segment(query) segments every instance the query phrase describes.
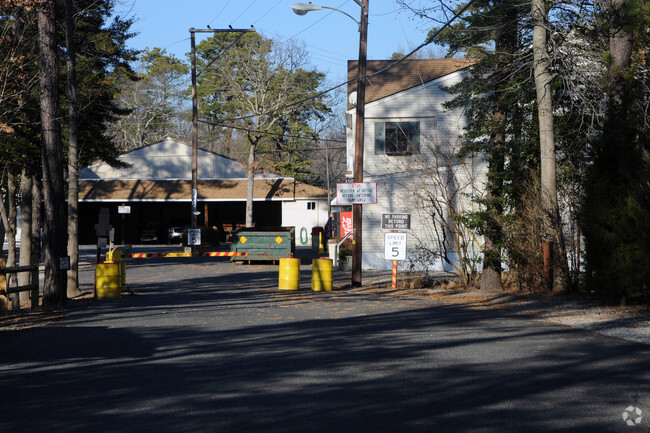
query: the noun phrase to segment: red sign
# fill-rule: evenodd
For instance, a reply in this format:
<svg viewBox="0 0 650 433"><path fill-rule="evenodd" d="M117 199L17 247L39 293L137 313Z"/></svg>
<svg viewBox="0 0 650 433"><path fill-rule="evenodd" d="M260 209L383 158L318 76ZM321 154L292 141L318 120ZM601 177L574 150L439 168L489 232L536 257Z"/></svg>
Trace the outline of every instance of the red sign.
<svg viewBox="0 0 650 433"><path fill-rule="evenodd" d="M340 236L343 237L349 233L351 233L353 230L352 212L340 212Z"/></svg>

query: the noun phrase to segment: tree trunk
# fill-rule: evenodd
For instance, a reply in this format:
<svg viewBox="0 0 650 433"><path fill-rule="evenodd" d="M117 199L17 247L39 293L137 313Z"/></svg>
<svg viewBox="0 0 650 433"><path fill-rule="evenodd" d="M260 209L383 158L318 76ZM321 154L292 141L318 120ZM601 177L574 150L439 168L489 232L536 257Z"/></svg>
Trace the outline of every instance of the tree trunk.
<svg viewBox="0 0 650 433"><path fill-rule="evenodd" d="M547 44L547 15L546 6L543 0L531 0L533 22L534 26L533 36L534 76L537 96L540 142L541 176L541 201L544 230L542 242L552 242L552 252L551 256L556 258L552 262L552 278L546 283L551 287L553 292L562 292L566 290L566 266L561 264L565 260L557 196L556 181L556 166L551 86L550 62Z"/></svg>
<svg viewBox="0 0 650 433"><path fill-rule="evenodd" d="M609 49L611 57L611 62L608 67L609 105L609 116L615 118L623 114L625 90L627 86L626 79L627 70L631 64L632 44L632 34L627 30L628 20L626 9L628 6L628 0L611 0L611 7L613 10L615 19L612 25L612 31L610 37Z"/></svg>
<svg viewBox="0 0 650 433"><path fill-rule="evenodd" d="M41 180L37 177L33 178L32 201L32 212L31 219L32 223L31 230L31 235L32 243L31 247L32 258L31 260L32 264L39 264L41 259L41 247L42 237L41 239L42 227L42 187ZM38 299L32 300L32 305L38 305ZM33 296L38 296L38 293L34 293Z"/></svg>
<svg viewBox="0 0 650 433"><path fill-rule="evenodd" d="M78 286L78 262L79 258L78 241L78 192L79 188L78 179L78 119L76 89L77 84L76 71L76 54L74 40L73 0L66 0L66 27L67 67L67 84L69 131L68 160L68 253L70 259L70 268L67 272L67 295L71 297L80 294Z"/></svg>
<svg viewBox="0 0 650 433"><path fill-rule="evenodd" d="M248 167L248 176L246 210L246 227L251 228L253 227L253 210L254 188L255 166L255 152L256 144L251 143L249 152Z"/></svg>
<svg viewBox="0 0 650 433"><path fill-rule="evenodd" d="M16 266L17 262L16 247L16 234L17 216L16 195L15 176L8 172L7 181L8 224L7 234L8 248L8 255L7 266L9 267ZM18 294L15 293L11 295L12 303L12 309L16 310L20 308L20 302ZM17 286L17 280L14 274L8 282L9 286Z"/></svg>
<svg viewBox="0 0 650 433"><path fill-rule="evenodd" d="M11 174L7 173L7 191L6 200L0 201L0 217L2 220L2 224L4 227L8 245L6 267L15 266L16 265L16 243L15 222L15 188L13 185L14 180ZM12 303L12 308L16 308L16 304L12 301L17 298L15 295L11 295ZM15 285L13 279L7 281L7 285ZM11 209L13 205L14 210L13 213ZM12 224L12 212L14 216Z"/></svg>
<svg viewBox="0 0 650 433"><path fill-rule="evenodd" d="M491 292L499 292L503 291L501 276L501 255L500 250L492 238L499 236L500 229L494 220L494 216L491 214L488 230L484 237L484 253L483 268L480 280L480 290ZM488 190L488 202L493 202L493 195Z"/></svg>
<svg viewBox="0 0 650 433"><path fill-rule="evenodd" d="M60 137L58 81L58 70L54 0L43 0L38 4L37 11L39 38L40 98L43 141L42 147L44 218L43 224L44 234L44 258L45 272L43 288L43 305L49 307L63 303L66 297L62 285L59 260L65 253L66 240L65 222L65 207L62 157L63 153Z"/></svg>
<svg viewBox="0 0 650 433"><path fill-rule="evenodd" d="M230 157L232 142L232 138L234 130L234 128L229 124L226 128L224 136L224 141L223 154L228 157Z"/></svg>
<svg viewBox="0 0 650 433"><path fill-rule="evenodd" d="M505 157L504 153L505 139L503 132L505 126L506 114L502 109L500 89L495 89L495 102L493 106L493 114L492 133L490 139L490 146L492 150L489 162L488 172L493 174L487 187L488 219L485 234L483 268L480 284L481 291L498 292L503 290L501 275L502 268L501 261L501 250L499 244L502 234L502 228L500 222L496 218L504 212L500 202L500 195L504 186L500 174L504 169Z"/></svg>
<svg viewBox="0 0 650 433"><path fill-rule="evenodd" d="M19 262L19 266L30 266L32 263L32 208L33 200L32 196L33 184L33 180L23 168L21 179L21 195L22 199L21 204L21 240ZM24 272L18 274L18 285L22 286L30 284L30 273ZM21 303L28 302L30 294L26 291L19 294Z"/></svg>

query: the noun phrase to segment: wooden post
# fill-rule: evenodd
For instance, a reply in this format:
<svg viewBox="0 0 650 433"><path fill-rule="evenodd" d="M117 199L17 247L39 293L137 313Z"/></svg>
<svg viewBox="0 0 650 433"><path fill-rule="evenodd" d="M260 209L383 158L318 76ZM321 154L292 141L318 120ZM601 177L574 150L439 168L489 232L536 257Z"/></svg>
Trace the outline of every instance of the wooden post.
<svg viewBox="0 0 650 433"><path fill-rule="evenodd" d="M552 259L553 261L552 252L552 247L553 243L548 241L543 241L541 245L543 257L543 264L545 283L548 289L552 289L553 285L552 280Z"/></svg>
<svg viewBox="0 0 650 433"><path fill-rule="evenodd" d="M31 309L37 309L39 306L39 298L40 294L39 287L39 263L38 256L34 255L32 257L32 265L34 268L31 272L31 279L30 283L32 286L31 293L30 298L31 296Z"/></svg>
<svg viewBox="0 0 650 433"><path fill-rule="evenodd" d="M6 314L8 308L7 285L6 274L5 270L6 266L6 262L4 258L0 258L0 314Z"/></svg>

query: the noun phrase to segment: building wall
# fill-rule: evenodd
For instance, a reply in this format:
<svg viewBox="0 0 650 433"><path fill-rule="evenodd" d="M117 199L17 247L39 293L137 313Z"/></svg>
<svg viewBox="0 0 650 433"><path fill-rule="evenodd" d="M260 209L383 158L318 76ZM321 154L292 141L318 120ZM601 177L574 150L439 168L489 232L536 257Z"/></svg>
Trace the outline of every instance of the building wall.
<svg viewBox="0 0 650 433"><path fill-rule="evenodd" d="M391 269L392 262L384 259L384 232L381 228L381 213L411 213L411 228L407 236L407 261L399 266L415 269L450 270L450 266L438 257L443 254L454 263L458 263L458 254L443 228L431 215L433 211L427 203L436 202L448 221L448 211L443 210L447 206L454 206L458 212L471 212L478 206L470 198L482 194L487 166L481 158L473 158L463 161L453 158L454 152L458 148L466 121L461 110L446 111L442 105L452 97L442 88L460 82L464 73L459 71L419 87L396 94L366 105L364 145L364 182L377 182L378 194L378 204L363 205L363 269ZM376 149L376 127L387 121L394 122L419 122L419 153L405 156L392 156ZM464 235L471 255L480 256L480 237L466 231ZM348 158L353 158L353 129L348 129ZM434 254L423 253L424 250L434 251ZM348 118L355 118L353 109Z"/></svg>
<svg viewBox="0 0 650 433"><path fill-rule="evenodd" d="M462 110L446 111L441 105L452 97L440 87L452 85L460 81L462 73L458 72L442 78L426 85L400 93L372 103L366 106L364 145L364 177L372 178L383 175L408 171L413 164L424 161L430 163L432 156L427 150L433 146L457 147L459 143L459 136L463 131L466 123ZM420 130L420 153L408 156L390 156L376 150L377 131L375 127L386 121L397 122L419 122Z"/></svg>
<svg viewBox="0 0 650 433"><path fill-rule="evenodd" d="M444 271L453 271L453 267L440 258L445 255L455 266L459 266L459 252L454 244L450 235L441 222L449 223L449 208L453 207L458 213L469 214L479 209L479 204L475 202L476 195L481 195L487 166L483 160L476 158L447 169L443 168L433 171L420 170L376 179L378 194L378 204L363 205L363 269L391 269L392 261L384 259L384 239L386 230L381 229L381 213L407 213L411 215L411 229L407 231L407 260L399 265L401 269ZM480 258L483 241L482 237L466 229L461 231L462 241L470 258Z"/></svg>
<svg viewBox="0 0 650 433"><path fill-rule="evenodd" d="M311 245L311 232L313 227L324 227L328 218L328 205L327 200L297 200L294 202L282 202L282 226L289 227L295 227L296 245ZM307 233L306 242L303 234L303 227Z"/></svg>

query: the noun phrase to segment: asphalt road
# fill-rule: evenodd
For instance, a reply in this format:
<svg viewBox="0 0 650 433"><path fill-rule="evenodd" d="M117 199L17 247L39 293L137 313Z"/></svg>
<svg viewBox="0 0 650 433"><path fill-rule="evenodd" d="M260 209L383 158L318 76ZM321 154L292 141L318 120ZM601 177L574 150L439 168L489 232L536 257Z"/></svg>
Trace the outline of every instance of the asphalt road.
<svg viewBox="0 0 650 433"><path fill-rule="evenodd" d="M191 259L157 259L128 262L127 281L134 293L112 301L93 301L53 325L7 337L0 345L0 432L499 432L595 432L644 431L650 429L650 347L569 328L554 326L500 310L478 311L421 298L377 294L358 289L316 293L309 290L310 266L303 266L301 292L277 291L277 265L234 265L223 259L195 258ZM622 416L629 406L638 407L642 414L626 418L640 422L629 427ZM350 275L336 273L336 284L341 285ZM81 278L86 285L93 269L86 268Z"/></svg>

